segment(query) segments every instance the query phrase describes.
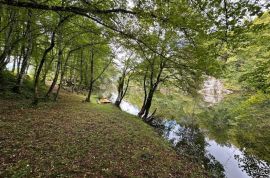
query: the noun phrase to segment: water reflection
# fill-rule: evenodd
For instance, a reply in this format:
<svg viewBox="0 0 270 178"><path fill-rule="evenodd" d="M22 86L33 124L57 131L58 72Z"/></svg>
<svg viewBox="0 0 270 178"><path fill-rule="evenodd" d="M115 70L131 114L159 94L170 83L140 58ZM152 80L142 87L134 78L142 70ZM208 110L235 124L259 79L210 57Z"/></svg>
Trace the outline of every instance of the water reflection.
<svg viewBox="0 0 270 178"><path fill-rule="evenodd" d="M179 125L176 121L164 121L164 137L170 141L180 153L188 155L193 159L198 162L202 162L212 174L213 177L221 177L225 175L221 172L224 171L226 177L231 178L243 178L247 177L262 178L270 178L270 169L269 165L264 161L257 159L255 156L249 155L244 151L242 151L233 145L228 144L224 144L220 145L216 141L205 138L203 133L198 127L190 126L183 126Z"/></svg>
<svg viewBox="0 0 270 178"><path fill-rule="evenodd" d="M269 178L270 176L270 164L269 164L264 161L258 160L255 156L251 155L248 155L245 151L243 155L237 155L233 156L238 160L239 164L238 164L240 168L244 171L251 177L265 178Z"/></svg>
<svg viewBox="0 0 270 178"><path fill-rule="evenodd" d="M195 126L183 126L179 125L176 121L167 121L167 120L163 122L164 126L165 126L163 132L164 137L170 141L175 147L175 148L179 154L183 154L188 157L195 162L200 163L205 166L206 166L206 169L210 172L212 177L223 177L225 176L223 172L224 172L223 166L205 149L208 144L205 139L203 134L199 128Z"/></svg>
<svg viewBox="0 0 270 178"><path fill-rule="evenodd" d="M223 138L215 140L211 139L204 136L205 135L202 131L198 126L190 125L186 125L186 126L178 124L176 121L172 120L157 119L151 124L156 127L166 139L170 141L175 148L179 154L183 154L191 158L194 162L198 162L206 166L213 178L214 177L220 178L225 176L229 178L246 178L250 177L259 178L270 178L270 168L269 164L249 154L244 150L240 150L235 146L229 143L228 142L230 135L227 128L222 128L228 124L221 123L214 129L207 130L217 136L214 138ZM120 106L122 110L134 115L137 115L139 108L131 104L124 100ZM114 101L117 95L112 94L111 100Z"/></svg>
<svg viewBox="0 0 270 178"><path fill-rule="evenodd" d="M124 100L123 99L120 105L121 110L133 115L137 115L139 112L139 108ZM114 104L117 98L117 94L115 93L111 93L110 101L111 100Z"/></svg>
<svg viewBox="0 0 270 178"><path fill-rule="evenodd" d="M211 105L218 103L223 99L225 95L233 93L232 92L232 91L225 89L221 80L219 80L211 76L208 76L206 80L204 82L203 89L199 91L203 96L203 100Z"/></svg>

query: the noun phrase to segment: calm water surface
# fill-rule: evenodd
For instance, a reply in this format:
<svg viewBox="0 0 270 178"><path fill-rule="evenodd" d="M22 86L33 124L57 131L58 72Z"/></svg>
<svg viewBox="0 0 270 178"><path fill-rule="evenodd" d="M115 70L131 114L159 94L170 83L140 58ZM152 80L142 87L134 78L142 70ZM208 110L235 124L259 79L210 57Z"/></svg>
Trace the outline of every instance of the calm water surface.
<svg viewBox="0 0 270 178"><path fill-rule="evenodd" d="M184 150L186 149L188 153L195 156L199 156L202 154L212 162L216 161L222 165L224 172L225 177L230 178L248 178L252 177L257 178L270 178L270 164L265 161L259 159L252 155L249 155L246 153L244 148L238 148L229 142L226 145L217 143L214 139L210 139L200 128L196 129L191 127L183 126L179 124L173 120L164 120L162 123L163 127L162 131L163 133L162 135L173 144L175 148L179 148L179 150ZM138 107L135 106L126 101L123 101L120 106L122 110L129 113L136 116L139 111ZM112 102L116 100L116 94L113 94L111 98Z"/></svg>

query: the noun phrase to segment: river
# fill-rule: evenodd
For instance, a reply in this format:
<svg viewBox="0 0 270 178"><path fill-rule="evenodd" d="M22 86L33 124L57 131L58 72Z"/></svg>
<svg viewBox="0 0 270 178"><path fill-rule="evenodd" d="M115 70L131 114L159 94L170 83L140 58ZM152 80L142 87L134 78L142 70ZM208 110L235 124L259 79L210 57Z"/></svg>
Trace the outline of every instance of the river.
<svg viewBox="0 0 270 178"><path fill-rule="evenodd" d="M228 178L248 178L252 177L257 178L270 178L270 163L260 159L259 160L256 156L248 154L245 150L247 148L243 147L239 148L232 143L228 139L226 144L222 144L218 143L215 139L209 137L206 130L202 128L197 128L190 125L188 126L182 125L178 123L174 120L166 119L161 120L162 130L162 136L172 143L175 148L181 152L185 150L191 155L195 158L202 155L209 161L204 161L204 162L212 172L213 177L220 177L224 176ZM227 95L232 93L231 91L224 89L222 82L212 77L208 77L204 84L204 88L199 92L205 97L203 97L208 106L215 104L219 102ZM129 113L133 115L137 115L139 111L138 107L133 105L126 101L122 101L120 106L122 110ZM116 94L112 94L111 100L114 102L116 99ZM222 168L216 169L220 163Z"/></svg>

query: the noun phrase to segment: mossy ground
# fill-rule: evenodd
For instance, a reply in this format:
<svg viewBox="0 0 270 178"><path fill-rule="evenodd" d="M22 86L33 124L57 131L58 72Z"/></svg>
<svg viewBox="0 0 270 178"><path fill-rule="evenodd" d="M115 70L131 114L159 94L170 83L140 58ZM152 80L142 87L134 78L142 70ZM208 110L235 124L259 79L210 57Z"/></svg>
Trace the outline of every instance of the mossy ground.
<svg viewBox="0 0 270 178"><path fill-rule="evenodd" d="M184 156L177 155L169 143L164 140L154 129L136 117L123 112L112 105L100 105L93 103L82 103L84 97L66 92L62 92L58 102L45 102L41 103L36 107L31 106L31 100L23 98L9 97L0 96L0 177L207 177L207 174L201 166L191 161Z"/></svg>

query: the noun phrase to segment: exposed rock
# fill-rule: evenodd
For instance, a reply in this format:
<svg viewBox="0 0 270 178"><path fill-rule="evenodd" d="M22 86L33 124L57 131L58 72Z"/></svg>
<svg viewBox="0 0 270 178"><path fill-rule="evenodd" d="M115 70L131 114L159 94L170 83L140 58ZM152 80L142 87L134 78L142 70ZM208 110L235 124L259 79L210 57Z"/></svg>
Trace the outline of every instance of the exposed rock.
<svg viewBox="0 0 270 178"><path fill-rule="evenodd" d="M225 95L233 93L232 92L232 91L225 89L222 82L214 77L210 76L208 76L207 80L205 80L203 87L203 89L199 91L203 96L204 101L211 104L215 104L219 102L223 99Z"/></svg>

